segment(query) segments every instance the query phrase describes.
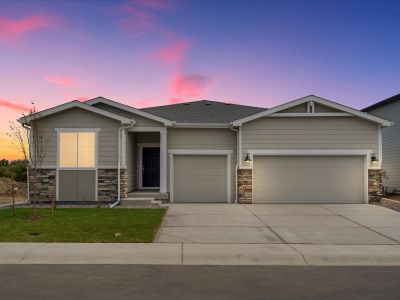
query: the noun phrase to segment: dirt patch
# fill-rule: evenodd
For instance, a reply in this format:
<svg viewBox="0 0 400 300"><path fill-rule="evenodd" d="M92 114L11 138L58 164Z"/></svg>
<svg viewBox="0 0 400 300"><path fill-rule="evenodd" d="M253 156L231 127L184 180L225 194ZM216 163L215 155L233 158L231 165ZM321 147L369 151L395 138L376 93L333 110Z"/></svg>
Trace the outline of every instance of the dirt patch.
<svg viewBox="0 0 400 300"><path fill-rule="evenodd" d="M12 199L12 182L10 178L4 177L0 177L0 203L11 203ZM14 182L14 185L16 189L15 197L17 202L21 201L26 200L27 190L27 184L25 183L18 182Z"/></svg>
<svg viewBox="0 0 400 300"><path fill-rule="evenodd" d="M400 201L400 194L389 194L384 197L391 200L395 200Z"/></svg>

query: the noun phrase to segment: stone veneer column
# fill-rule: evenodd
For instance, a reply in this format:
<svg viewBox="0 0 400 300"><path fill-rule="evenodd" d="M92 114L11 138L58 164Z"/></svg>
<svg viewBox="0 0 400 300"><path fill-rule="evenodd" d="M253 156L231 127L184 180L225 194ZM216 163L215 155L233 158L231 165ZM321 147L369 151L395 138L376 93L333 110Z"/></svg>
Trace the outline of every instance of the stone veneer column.
<svg viewBox="0 0 400 300"><path fill-rule="evenodd" d="M381 169L369 169L368 172L368 197L370 202L374 201L376 202L380 202L383 196L383 170Z"/></svg>
<svg viewBox="0 0 400 300"><path fill-rule="evenodd" d="M252 176L253 170L249 168L243 168L237 170L237 188L238 196L237 194L238 202L238 203L243 204L251 204L252 202Z"/></svg>
<svg viewBox="0 0 400 300"><path fill-rule="evenodd" d="M38 169L36 172L36 200L41 201L52 201L56 196L56 173L57 175L56 169ZM30 199L32 202L34 195L35 191L34 184L34 172L31 168L29 171L29 191Z"/></svg>
<svg viewBox="0 0 400 300"><path fill-rule="evenodd" d="M117 182L118 174L118 169L98 169L98 201L116 201L118 197L118 180ZM120 169L120 176L121 180L120 185L120 195L122 199L127 197L127 169Z"/></svg>

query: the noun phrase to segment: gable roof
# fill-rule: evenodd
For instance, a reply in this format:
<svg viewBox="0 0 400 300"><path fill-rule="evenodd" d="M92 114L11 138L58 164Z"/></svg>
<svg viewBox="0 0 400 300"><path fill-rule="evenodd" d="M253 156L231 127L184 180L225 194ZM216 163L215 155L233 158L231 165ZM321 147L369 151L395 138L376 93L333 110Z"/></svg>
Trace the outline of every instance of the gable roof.
<svg viewBox="0 0 400 300"><path fill-rule="evenodd" d="M17 121L23 124L29 124L33 120L38 119L60 112L73 108L80 108L100 115L114 119L119 121L123 124L131 124L135 122L130 119L98 108L88 105L77 100L74 100L48 109L26 116L22 117Z"/></svg>
<svg viewBox="0 0 400 300"><path fill-rule="evenodd" d="M171 120L155 115L150 113L121 103L102 97L96 97L96 98L85 101L86 104L90 105L94 105L98 103L102 103L133 113L162 123L165 125L172 125L172 124Z"/></svg>
<svg viewBox="0 0 400 300"><path fill-rule="evenodd" d="M366 113L343 105L314 95L310 95L305 97L289 102L283 104L275 107L266 111L261 112L247 117L236 120L231 124L234 126L241 126L242 124L255 119L268 116L280 111L311 101L345 112L353 115L357 117L377 123L383 126L391 126L392 122Z"/></svg>
<svg viewBox="0 0 400 300"><path fill-rule="evenodd" d="M380 107L384 105L395 101L400 100L400 94L398 94L393 96L378 102L363 109L362 110L362 111L367 112L376 108Z"/></svg>
<svg viewBox="0 0 400 300"><path fill-rule="evenodd" d="M235 120L242 118L267 110L266 108L255 107L249 106L225 103L207 100L197 101L168 105L153 107L143 108L142 111L150 113L176 122L176 123L193 124L228 124Z"/></svg>

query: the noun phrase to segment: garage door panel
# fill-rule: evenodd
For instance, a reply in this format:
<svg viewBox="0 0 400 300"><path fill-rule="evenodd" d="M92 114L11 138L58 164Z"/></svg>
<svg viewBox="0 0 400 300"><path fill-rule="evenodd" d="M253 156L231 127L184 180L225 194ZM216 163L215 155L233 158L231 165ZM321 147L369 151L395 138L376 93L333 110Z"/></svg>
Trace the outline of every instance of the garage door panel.
<svg viewBox="0 0 400 300"><path fill-rule="evenodd" d="M364 191L364 165L362 157L350 156L255 156L254 161L254 203L362 203Z"/></svg>
<svg viewBox="0 0 400 300"><path fill-rule="evenodd" d="M226 166L227 162L226 156L200 155L175 155L174 160L174 202L226 202L227 197L226 192L227 177Z"/></svg>

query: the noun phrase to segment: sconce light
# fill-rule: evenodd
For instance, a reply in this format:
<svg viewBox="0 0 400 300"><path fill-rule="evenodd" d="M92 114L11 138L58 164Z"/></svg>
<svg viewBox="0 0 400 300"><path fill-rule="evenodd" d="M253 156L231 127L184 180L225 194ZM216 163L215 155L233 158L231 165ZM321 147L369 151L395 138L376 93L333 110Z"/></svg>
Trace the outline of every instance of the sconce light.
<svg viewBox="0 0 400 300"><path fill-rule="evenodd" d="M247 153L245 158L244 161L247 165L250 165L251 161L250 156L249 158L249 153Z"/></svg>
<svg viewBox="0 0 400 300"><path fill-rule="evenodd" d="M377 160L376 155L375 157L375 153L372 153L371 156L371 162L376 162Z"/></svg>

